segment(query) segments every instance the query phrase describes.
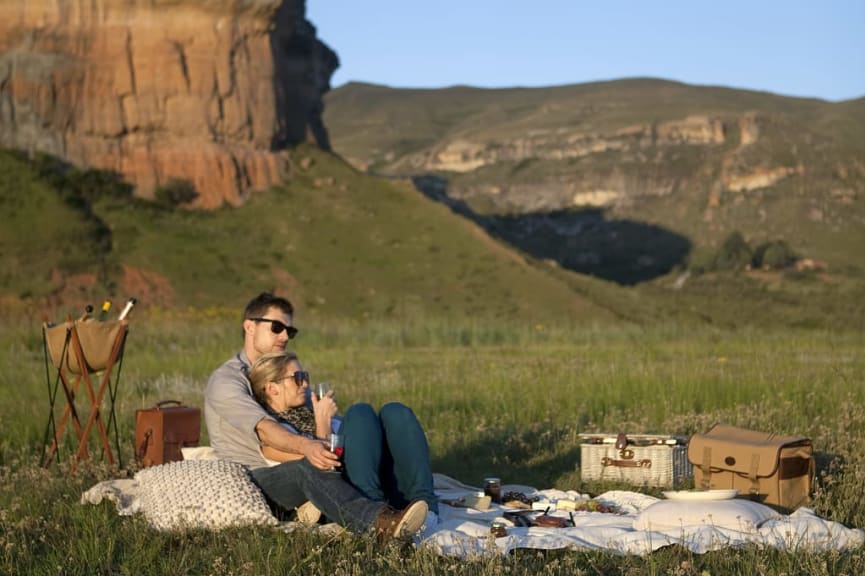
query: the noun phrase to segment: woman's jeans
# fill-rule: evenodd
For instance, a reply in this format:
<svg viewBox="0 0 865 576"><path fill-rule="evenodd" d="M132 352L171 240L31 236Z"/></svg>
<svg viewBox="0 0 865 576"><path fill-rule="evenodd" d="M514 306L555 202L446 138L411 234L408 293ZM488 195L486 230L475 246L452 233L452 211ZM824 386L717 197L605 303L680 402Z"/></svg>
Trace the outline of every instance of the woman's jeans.
<svg viewBox="0 0 865 576"><path fill-rule="evenodd" d="M345 526L354 532L363 532L373 527L376 517L385 508L382 503L366 497L344 479L339 472L322 471L314 467L305 458L279 464L275 466L256 468L251 471L253 478L265 495L270 504L289 511L309 500L330 520Z"/></svg>
<svg viewBox="0 0 865 576"><path fill-rule="evenodd" d="M371 500L386 502L395 508L402 509L410 502L417 499L426 501L431 511L438 513L438 501L435 495L427 441L421 425L412 410L403 404L394 402L383 405L379 414L368 404L353 404L345 413L340 431L344 436L344 449L343 468L350 482Z"/></svg>

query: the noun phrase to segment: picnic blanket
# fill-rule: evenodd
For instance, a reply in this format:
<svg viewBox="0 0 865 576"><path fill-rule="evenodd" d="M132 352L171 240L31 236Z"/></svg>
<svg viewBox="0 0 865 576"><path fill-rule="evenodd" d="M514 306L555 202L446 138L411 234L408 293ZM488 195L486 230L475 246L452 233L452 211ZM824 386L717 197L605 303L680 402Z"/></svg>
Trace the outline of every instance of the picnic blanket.
<svg viewBox="0 0 865 576"><path fill-rule="evenodd" d="M616 512L599 512L556 510L546 514L568 519L574 526L562 528L538 527L508 527L506 537L490 539L490 524L496 520L505 520L506 507L493 504L487 511L441 505L440 522L435 529L423 534L421 545L432 547L443 554L464 556L492 550L505 554L517 548L602 550L624 555L645 555L668 545L678 545L697 553L752 544L761 547L792 551L823 551L855 548L865 544L865 531L821 518L808 508L800 508L789 515L783 515L764 505L744 499L700 502L667 500L632 491L610 491L593 498L573 491L537 490L529 486L503 485L502 492L516 491L550 500L595 501ZM436 492L444 499L457 499L478 489L436 474Z"/></svg>
<svg viewBox="0 0 865 576"><path fill-rule="evenodd" d="M632 491L610 491L593 498L574 492L510 484L502 486L502 493L515 492L552 501L598 502L605 512L591 511L551 510L546 514L567 519L572 526L562 528L518 526L504 515L510 509L493 503L486 511L441 503L438 525L424 529L416 539L417 545L430 548L442 554L462 557L506 553L518 548L601 550L623 555L646 555L665 546L678 545L697 553L748 545L791 551L822 551L851 549L865 544L865 531L821 518L808 508L801 508L789 515L782 515L763 505L742 499L707 502L672 501ZM189 460L143 469L132 479L104 480L86 491L81 498L82 504L97 504L106 500L113 501L120 515L142 514L157 529L205 528L218 529L232 526L267 525L289 530L298 528L300 524L279 522L270 513L263 496L240 466L226 461ZM435 490L441 499L457 504L461 498L477 493L479 489L442 474L435 474ZM507 536L491 537L491 523L498 520L506 524Z"/></svg>

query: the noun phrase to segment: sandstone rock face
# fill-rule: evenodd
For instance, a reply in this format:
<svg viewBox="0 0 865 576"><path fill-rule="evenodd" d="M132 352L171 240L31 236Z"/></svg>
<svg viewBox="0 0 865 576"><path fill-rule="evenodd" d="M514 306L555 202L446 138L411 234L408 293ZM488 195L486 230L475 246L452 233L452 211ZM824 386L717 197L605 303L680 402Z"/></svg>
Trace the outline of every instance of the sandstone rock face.
<svg viewBox="0 0 865 576"><path fill-rule="evenodd" d="M583 157L610 151L624 151L652 145L670 146L681 145L716 146L724 144L726 140L725 124L720 118L703 116L690 116L683 119L661 123L656 126L648 124L633 125L610 133L596 133L567 128L534 130L524 137L499 141L479 143L460 138L448 142L431 153L421 152L409 158L409 166L414 169L433 170L463 173L472 171L480 167L504 161L519 161L529 159L559 160Z"/></svg>
<svg viewBox="0 0 865 576"><path fill-rule="evenodd" d="M794 167L775 167L771 168L763 167L758 167L747 173L731 174L724 173L722 176L723 183L726 189L736 192L745 192L763 188L767 188L784 179L791 176L803 174L804 170L802 166Z"/></svg>
<svg viewBox="0 0 865 576"><path fill-rule="evenodd" d="M199 194L197 205L206 208L240 204L250 190L268 187L285 176L288 158L284 148L311 138L326 149L330 147L321 119L322 97L339 62L335 53L316 38L315 29L305 18L305 0L0 0L0 146L45 152L65 158L76 165L116 171L136 185L139 196L150 197L155 187L172 179L191 180Z"/></svg>
<svg viewBox="0 0 865 576"><path fill-rule="evenodd" d="M497 141L473 141L463 136L444 142L435 148L408 155L398 167L411 171L435 171L466 173L502 162L517 162L531 160L555 161L584 158L605 153L616 153L619 164L645 162L651 149L665 151L693 147L718 150L722 159L717 190L710 192L708 202L713 208L719 204L721 191L746 192L770 187L785 179L804 175L804 166L775 166L753 163L761 162L759 153L751 150L761 139L761 124L767 120L752 111L736 116L693 115L665 122L636 124L608 132L588 132L576 127L531 130L523 136ZM493 198L496 204L529 212L561 209L569 206L584 207L630 206L638 197L670 195L684 181L659 169L627 176L619 169L597 172L587 169L580 172L579 177L546 176L541 183L512 183L493 185L475 182L468 186L453 185L446 192L450 198L465 201L477 197Z"/></svg>

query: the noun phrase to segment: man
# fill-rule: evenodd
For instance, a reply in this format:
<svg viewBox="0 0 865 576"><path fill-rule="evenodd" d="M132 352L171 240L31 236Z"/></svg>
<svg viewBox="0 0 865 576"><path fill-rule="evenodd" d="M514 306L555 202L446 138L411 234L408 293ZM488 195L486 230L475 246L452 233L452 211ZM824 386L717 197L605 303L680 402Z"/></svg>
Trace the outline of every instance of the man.
<svg viewBox="0 0 865 576"><path fill-rule="evenodd" d="M426 502L417 499L399 512L383 503L368 499L331 469L340 465L338 458L320 441L290 432L276 422L253 397L247 375L252 364L263 354L274 351L282 351L298 331L293 325L293 307L287 299L265 292L252 299L245 308L242 324L244 348L212 373L205 392L205 417L211 443L218 457L247 465L251 470L252 476L272 505L280 509L291 511L308 500L328 517L355 532L373 530L384 540L394 536L401 537L418 533L426 519L428 508ZM261 454L260 445L299 455L297 459L269 467Z"/></svg>

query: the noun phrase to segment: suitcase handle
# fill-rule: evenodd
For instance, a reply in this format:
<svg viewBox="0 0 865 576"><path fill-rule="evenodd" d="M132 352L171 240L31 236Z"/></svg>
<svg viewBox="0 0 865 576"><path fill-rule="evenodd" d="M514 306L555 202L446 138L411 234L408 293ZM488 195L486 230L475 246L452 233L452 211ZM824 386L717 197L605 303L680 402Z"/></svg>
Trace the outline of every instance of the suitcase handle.
<svg viewBox="0 0 865 576"><path fill-rule="evenodd" d="M180 406L183 404L179 401L175 400L163 400L156 403L155 406L158 409L160 409L167 405L173 405Z"/></svg>

